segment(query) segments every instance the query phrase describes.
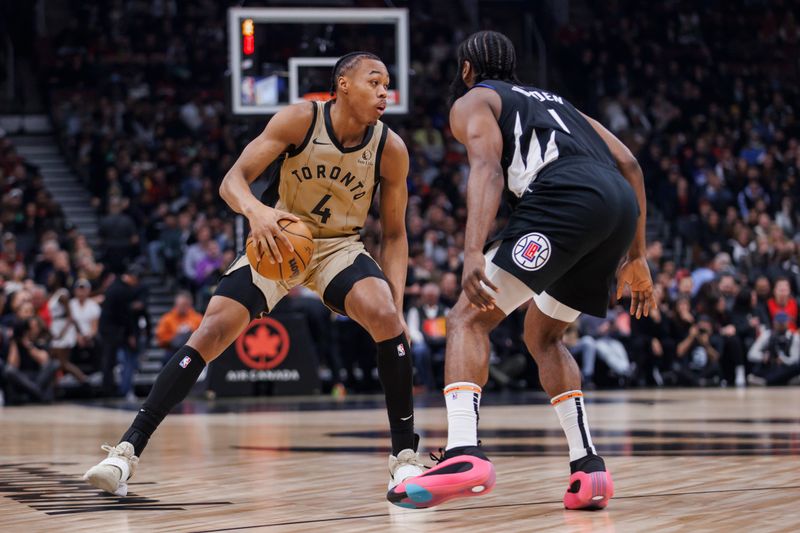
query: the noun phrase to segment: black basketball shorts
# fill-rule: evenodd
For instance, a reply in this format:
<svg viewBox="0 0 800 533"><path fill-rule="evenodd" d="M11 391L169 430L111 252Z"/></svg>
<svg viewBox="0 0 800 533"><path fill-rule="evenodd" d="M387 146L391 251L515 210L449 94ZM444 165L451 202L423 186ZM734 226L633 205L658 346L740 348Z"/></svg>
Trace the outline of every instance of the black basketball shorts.
<svg viewBox="0 0 800 533"><path fill-rule="evenodd" d="M588 160L563 160L553 163L532 185L516 206L507 225L487 247L487 273L492 273L495 266L522 283L507 291L515 295L516 299L505 297L497 304L506 314L528 299L518 294L520 289L529 288L528 298L532 297L544 313L560 320L572 321L581 313L604 317L609 304L609 291L621 259L628 250L635 234L639 212L634 190L616 169Z"/></svg>

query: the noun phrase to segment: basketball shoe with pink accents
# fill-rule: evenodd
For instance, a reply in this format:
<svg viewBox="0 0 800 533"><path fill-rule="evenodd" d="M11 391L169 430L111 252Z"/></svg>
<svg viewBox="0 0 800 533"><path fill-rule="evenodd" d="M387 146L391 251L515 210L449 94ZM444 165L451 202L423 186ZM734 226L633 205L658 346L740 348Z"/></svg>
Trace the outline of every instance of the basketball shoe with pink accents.
<svg viewBox="0 0 800 533"><path fill-rule="evenodd" d="M488 494L495 485L496 474L493 465L477 446L465 446L447 450L440 457L430 456L439 463L423 474L407 479L388 491L387 499L394 504L406 508L426 508L435 506L452 499Z"/></svg>
<svg viewBox="0 0 800 533"><path fill-rule="evenodd" d="M569 480L569 486L564 497L564 505L566 509L575 510L597 510L605 508L614 494L614 488L612 476L605 466L603 459L596 455L589 455L570 463L572 473Z"/></svg>

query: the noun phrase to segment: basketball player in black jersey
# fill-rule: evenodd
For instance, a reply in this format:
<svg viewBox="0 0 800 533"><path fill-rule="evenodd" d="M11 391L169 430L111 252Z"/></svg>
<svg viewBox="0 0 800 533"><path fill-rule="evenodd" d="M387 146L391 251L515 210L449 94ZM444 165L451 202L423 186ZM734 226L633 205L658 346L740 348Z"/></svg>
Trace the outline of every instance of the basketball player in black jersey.
<svg viewBox="0 0 800 533"><path fill-rule="evenodd" d="M279 239L290 251L293 247L279 227L280 219L302 220L314 234L314 252L307 270L296 279L279 282L263 278L253 271L245 258L238 258L225 273L207 307L201 325L164 366L132 424L116 446L102 446L109 455L83 477L93 485L122 497L127 493L127 484L150 437L172 408L184 399L208 362L219 356L241 333L253 318L270 311L292 286L302 284L314 290L329 307L361 324L377 343L377 373L384 388L393 450L389 458L390 487L406 477L422 473L413 426L412 369L402 305L407 265L405 218L409 157L403 140L380 121L387 104L389 73L378 56L360 51L341 57L334 67L331 91L335 98L328 102L307 102L291 105L275 114L258 137L251 141L223 179L219 194L234 211L248 217L253 238L280 262ZM378 182L380 186L380 218L382 229L380 267L365 249L357 231L363 226ZM267 205L253 195L249 186L271 164L279 170L277 204Z"/></svg>
<svg viewBox="0 0 800 533"><path fill-rule="evenodd" d="M653 302L651 276L644 257L646 208L642 172L635 158L621 142L597 122L579 112L563 98L545 90L522 85L516 77L515 49L509 39L500 33L485 31L470 36L458 47L458 71L449 122L454 136L467 147L470 168L467 196L468 207L461 297L447 318L446 380L445 395L449 421L448 444L438 465L421 476L407 480L390 491L387 498L403 507L429 507L450 499L487 493L495 483L495 469L477 445L477 426L481 389L488 377L489 331L519 306L529 301L524 330L525 343L538 365L540 381L556 412L568 440L571 474L563 505L569 509L595 509L605 507L613 494L613 479L591 441L578 366L560 341L567 326L582 313L605 317L610 286L623 258L617 281L617 299L627 283L632 289L631 315L646 317ZM503 193L513 209L508 225L487 242Z"/></svg>

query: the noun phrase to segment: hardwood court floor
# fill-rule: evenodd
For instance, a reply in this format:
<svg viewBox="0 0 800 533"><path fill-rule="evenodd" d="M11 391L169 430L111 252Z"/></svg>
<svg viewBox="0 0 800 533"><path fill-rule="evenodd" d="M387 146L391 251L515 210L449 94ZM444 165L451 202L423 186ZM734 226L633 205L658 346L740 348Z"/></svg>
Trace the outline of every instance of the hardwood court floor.
<svg viewBox="0 0 800 533"><path fill-rule="evenodd" d="M103 456L98 446L121 435L135 411L67 403L49 406L0 408L0 531L113 531L401 531L405 532L462 531L661 531L800 531L800 388L735 390L710 389L600 392L589 394L589 416L596 445L606 457L615 479L617 495L607 510L598 512L564 511L561 501L567 478L566 445L554 414L542 395L487 396L481 414L481 438L498 471L498 483L492 494L423 511L403 510L385 503L387 440L381 398L351 398L334 404L327 399L268 399L186 403L181 414L171 416L146 449L127 499L103 495L81 482L80 475ZM416 417L426 452L445 444L446 417L438 395L420 399Z"/></svg>

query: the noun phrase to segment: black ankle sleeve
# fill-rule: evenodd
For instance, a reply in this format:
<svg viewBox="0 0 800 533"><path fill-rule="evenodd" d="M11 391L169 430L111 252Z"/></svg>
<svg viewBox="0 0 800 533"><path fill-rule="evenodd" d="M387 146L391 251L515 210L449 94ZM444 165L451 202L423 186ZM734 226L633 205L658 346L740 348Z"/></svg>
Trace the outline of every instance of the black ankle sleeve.
<svg viewBox="0 0 800 533"><path fill-rule="evenodd" d="M384 390L392 440L392 447L394 456L404 449L414 448L413 415L413 367L411 359L410 347L403 333L397 337L377 343L377 362L378 374Z"/></svg>
<svg viewBox="0 0 800 533"><path fill-rule="evenodd" d="M136 456L141 454L150 437L172 408L183 400L188 394L207 364L196 350L188 346L182 346L164 366L155 381L149 395L143 404L132 424L121 440L133 444Z"/></svg>

